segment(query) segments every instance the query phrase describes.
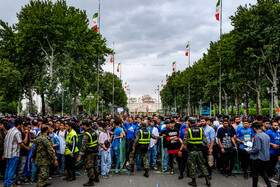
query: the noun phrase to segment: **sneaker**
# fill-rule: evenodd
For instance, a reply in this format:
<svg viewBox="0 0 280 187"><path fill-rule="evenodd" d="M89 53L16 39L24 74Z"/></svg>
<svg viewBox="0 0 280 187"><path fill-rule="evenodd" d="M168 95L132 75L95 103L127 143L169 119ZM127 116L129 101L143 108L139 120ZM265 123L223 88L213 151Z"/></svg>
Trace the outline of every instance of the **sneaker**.
<svg viewBox="0 0 280 187"><path fill-rule="evenodd" d="M49 177L49 180L52 180L52 177Z"/></svg>
<svg viewBox="0 0 280 187"><path fill-rule="evenodd" d="M101 175L101 178L104 179L108 179L108 176L106 175Z"/></svg>
<svg viewBox="0 0 280 187"><path fill-rule="evenodd" d="M173 175L175 173L173 168L172 170L171 168L171 170L170 174Z"/></svg>
<svg viewBox="0 0 280 187"><path fill-rule="evenodd" d="M115 174L119 174L119 171L115 171Z"/></svg>
<svg viewBox="0 0 280 187"><path fill-rule="evenodd" d="M169 170L166 168L164 168L163 172L167 172Z"/></svg>
<svg viewBox="0 0 280 187"><path fill-rule="evenodd" d="M110 178L113 176L111 174L107 174L107 177Z"/></svg>
<svg viewBox="0 0 280 187"><path fill-rule="evenodd" d="M154 169L152 170L157 170L159 169L155 166L151 167Z"/></svg>
<svg viewBox="0 0 280 187"><path fill-rule="evenodd" d="M278 184L278 181L274 180L273 178L269 178L269 181L273 183Z"/></svg>

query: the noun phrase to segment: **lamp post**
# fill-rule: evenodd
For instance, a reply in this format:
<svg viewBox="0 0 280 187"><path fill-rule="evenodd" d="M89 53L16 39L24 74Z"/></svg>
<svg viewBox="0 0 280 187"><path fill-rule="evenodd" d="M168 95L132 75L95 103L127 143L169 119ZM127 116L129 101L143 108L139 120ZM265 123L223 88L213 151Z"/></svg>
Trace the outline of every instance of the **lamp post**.
<svg viewBox="0 0 280 187"><path fill-rule="evenodd" d="M272 120L273 116L273 106L274 102L273 101L274 93L277 93L277 90L274 90L272 86L270 90L268 86L267 88L266 88L268 93L271 94L271 98L270 109L270 116Z"/></svg>
<svg viewBox="0 0 280 187"><path fill-rule="evenodd" d="M87 96L87 97L89 100L89 106L88 115L90 115L90 104L91 100L95 97L94 96L90 94L90 95Z"/></svg>
<svg viewBox="0 0 280 187"><path fill-rule="evenodd" d="M103 119L103 109L105 102L102 98L100 102L100 103L102 106L102 114L101 115Z"/></svg>

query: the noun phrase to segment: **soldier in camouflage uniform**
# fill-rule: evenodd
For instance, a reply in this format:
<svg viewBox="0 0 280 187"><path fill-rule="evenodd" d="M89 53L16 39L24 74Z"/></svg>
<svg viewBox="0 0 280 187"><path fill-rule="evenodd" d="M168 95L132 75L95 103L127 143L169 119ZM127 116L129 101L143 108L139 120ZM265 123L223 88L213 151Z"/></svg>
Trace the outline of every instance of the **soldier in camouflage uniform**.
<svg viewBox="0 0 280 187"><path fill-rule="evenodd" d="M38 182L37 186L39 187L43 187L47 185L47 183L49 176L49 172L50 164L54 163L55 166L59 165L58 164L54 149L53 150L52 144L49 137L47 135L49 131L48 126L44 125L42 125L41 132L37 138L36 139L36 143L33 151L32 154L31 162L34 163L36 158L36 163L38 170Z"/></svg>
<svg viewBox="0 0 280 187"><path fill-rule="evenodd" d="M190 122L190 127L186 132L185 134L183 143L180 149L179 154L180 158L182 156L182 152L186 145L189 153L189 158L188 162L189 174L192 179L192 181L188 183L189 185L193 186L197 186L196 179L197 174L196 171L197 165L201 172L205 177L206 181L206 185L209 186L211 185L209 177L209 174L205 166L205 161L203 157L202 150L202 142L204 142L207 146L209 149L209 145L205 134L203 130L195 125L195 119L191 117L188 121Z"/></svg>
<svg viewBox="0 0 280 187"><path fill-rule="evenodd" d="M82 147L80 151L79 156L77 161L80 162L82 155L84 155L84 164L86 168L89 181L88 183L83 184L83 186L94 186L94 181L97 182L99 182L98 174L99 172L97 166L98 146L97 148L98 132L92 129L87 121L84 121L82 124L82 128L85 132L82 141Z"/></svg>
<svg viewBox="0 0 280 187"><path fill-rule="evenodd" d="M146 123L144 122L141 123L141 128L138 132L135 139L133 147L133 151L131 152L129 156L129 159L130 165L126 167L129 171L134 172L134 160L140 153L141 155L141 159L143 160L144 164L145 171L144 175L145 177L149 177L149 172L148 174L149 169L148 152L149 145L150 141L150 138L157 139L162 138L157 136L156 136L146 129Z"/></svg>

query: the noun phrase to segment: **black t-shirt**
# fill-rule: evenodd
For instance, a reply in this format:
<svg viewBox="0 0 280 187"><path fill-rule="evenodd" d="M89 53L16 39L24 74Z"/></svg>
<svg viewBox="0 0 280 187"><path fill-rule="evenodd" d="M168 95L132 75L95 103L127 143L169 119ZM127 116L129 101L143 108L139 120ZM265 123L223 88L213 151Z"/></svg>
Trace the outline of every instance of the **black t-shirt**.
<svg viewBox="0 0 280 187"><path fill-rule="evenodd" d="M178 153L178 152L180 148L181 144L179 140L179 130L176 128L172 129L174 130L170 129L167 129L166 132L166 145L168 150L168 154ZM177 137L177 139L175 140L170 140L171 137Z"/></svg>
<svg viewBox="0 0 280 187"><path fill-rule="evenodd" d="M225 129L222 126L220 129L219 127L217 134L217 138L220 138L221 143L223 148L225 149L227 148L231 148L233 146L232 143L231 139L234 135L229 127Z"/></svg>
<svg viewBox="0 0 280 187"><path fill-rule="evenodd" d="M23 148L21 148L20 151L20 155L23 156L28 156L28 150L27 150ZM27 147L29 147L30 141L29 137L27 139L27 143L25 144L23 144ZM25 138L25 135L21 130L22 140L22 142ZM27 135L29 136L29 134Z"/></svg>
<svg viewBox="0 0 280 187"><path fill-rule="evenodd" d="M174 127L174 128L179 129L180 129L181 125L180 123L176 123Z"/></svg>

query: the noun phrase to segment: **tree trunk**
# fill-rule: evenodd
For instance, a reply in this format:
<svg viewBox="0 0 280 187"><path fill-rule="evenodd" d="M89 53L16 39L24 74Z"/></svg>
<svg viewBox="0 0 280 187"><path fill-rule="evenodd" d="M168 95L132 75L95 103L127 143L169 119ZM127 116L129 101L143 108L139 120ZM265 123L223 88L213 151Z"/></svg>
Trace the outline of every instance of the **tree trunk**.
<svg viewBox="0 0 280 187"><path fill-rule="evenodd" d="M18 101L17 110L17 116L21 115L20 114L20 108L21 100L21 96Z"/></svg>
<svg viewBox="0 0 280 187"><path fill-rule="evenodd" d="M32 114L34 113L33 108L33 98L31 86L30 85L28 89L29 99L29 107L30 105L29 109L29 113Z"/></svg>
<svg viewBox="0 0 280 187"><path fill-rule="evenodd" d="M41 95L41 101L42 107L41 111L43 116L45 116L46 113L45 108L45 98L43 92Z"/></svg>
<svg viewBox="0 0 280 187"><path fill-rule="evenodd" d="M74 100L73 111L76 116L77 114L77 96L74 96Z"/></svg>
<svg viewBox="0 0 280 187"><path fill-rule="evenodd" d="M236 111L236 115L239 115L240 114L239 109L239 96L237 92L236 91L235 97L235 101Z"/></svg>
<svg viewBox="0 0 280 187"><path fill-rule="evenodd" d="M260 94L260 90L258 90L257 93L257 115L262 115L262 108Z"/></svg>
<svg viewBox="0 0 280 187"><path fill-rule="evenodd" d="M249 113L248 108L248 98L246 93L244 103L244 116L247 117L248 117Z"/></svg>
<svg viewBox="0 0 280 187"><path fill-rule="evenodd" d="M278 95L277 80L277 76L273 76L273 90L277 92L274 93L274 107L276 112L276 116L280 116L280 111L279 106Z"/></svg>
<svg viewBox="0 0 280 187"><path fill-rule="evenodd" d="M215 118L216 116L216 104L214 102L213 107L213 114Z"/></svg>
<svg viewBox="0 0 280 187"><path fill-rule="evenodd" d="M232 103L231 108L232 106L231 111L231 116L235 115L234 114L234 103Z"/></svg>

